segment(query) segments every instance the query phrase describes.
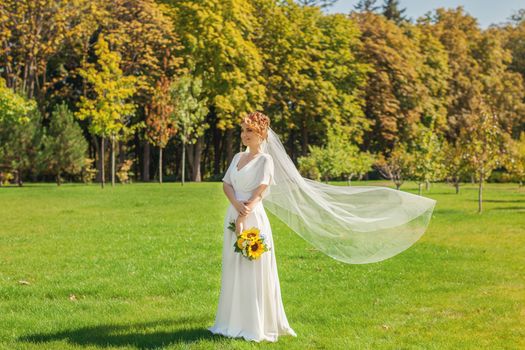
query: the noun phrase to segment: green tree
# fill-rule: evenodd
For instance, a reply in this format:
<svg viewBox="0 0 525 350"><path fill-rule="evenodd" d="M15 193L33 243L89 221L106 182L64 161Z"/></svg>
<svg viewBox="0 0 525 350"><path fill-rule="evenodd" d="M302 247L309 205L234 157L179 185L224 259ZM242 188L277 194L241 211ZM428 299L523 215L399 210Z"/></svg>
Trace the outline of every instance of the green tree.
<svg viewBox="0 0 525 350"><path fill-rule="evenodd" d="M108 2L105 6L109 14L109 21L103 28L112 49L119 52L121 56L121 62L120 66L124 75L137 77L136 90L132 100L138 107L129 123L136 124L142 124L152 121L152 116L143 108L153 103L158 104L158 98L157 83L162 79L173 80L175 76L183 73L183 55L178 53L183 49L180 40L180 34L176 30L175 21L169 16L171 7L154 0L123 0ZM142 181L150 181L150 161L151 153L150 149L151 139L148 134L152 129L141 129L140 139L142 143L142 173ZM121 163L124 161L126 149L125 144L127 140L122 138L119 142L119 159Z"/></svg>
<svg viewBox="0 0 525 350"><path fill-rule="evenodd" d="M326 141L327 130L335 123L351 127L353 136L358 143L369 124L361 108L364 102L361 91L366 82L367 65L361 63L356 55L360 44L358 26L346 16L339 14L325 16L317 7L301 7L291 1L284 2L282 6L277 6L273 1L257 0L255 8L266 20L258 22L258 31L263 34L254 39L264 58L263 78L267 83L267 96L264 110L274 117L272 124L283 131L283 138L289 140L291 156L294 160L296 153L296 140L300 140L299 149L303 156L307 155L310 143L319 145Z"/></svg>
<svg viewBox="0 0 525 350"><path fill-rule="evenodd" d="M87 80L92 86L93 98L82 96L79 103L79 110L76 115L81 120L89 118L90 122L89 129L92 134L101 136L101 158L102 180L100 186L104 187L105 180L104 169L104 143L106 137L110 137L112 146L111 150L112 168L111 175L113 186L115 182L115 141L118 137L127 135L143 125L136 124L131 126L128 125L129 118L135 109L134 104L126 101L135 93L136 78L132 76L124 76L119 66L120 62L120 54L110 51L103 34L100 34L95 49L97 57L98 70L93 63L79 70L79 74Z"/></svg>
<svg viewBox="0 0 525 350"><path fill-rule="evenodd" d="M165 2L172 7L172 17L184 48L179 53L185 60L184 67L191 71L194 76L202 80L203 96L208 98L208 105L216 120L215 127L221 130L226 130L225 150L229 159L233 158L233 129L238 123L243 115L254 110L260 110L265 97L265 86L260 74L263 66L262 57L253 40L258 34L254 29L258 20L251 0L232 0L228 1L214 0L173 0Z"/></svg>
<svg viewBox="0 0 525 350"><path fill-rule="evenodd" d="M412 154L411 174L411 178L415 180L418 184L418 192L420 196L422 193L422 185L426 184L428 190L428 183L439 180L444 177L445 170L443 166L443 142L440 136L435 132L434 123L432 123L430 127L425 127L424 125L420 125L420 129L416 137L412 142L410 149L410 153Z"/></svg>
<svg viewBox="0 0 525 350"><path fill-rule="evenodd" d="M473 51L473 56L479 64L484 97L492 113L498 116L499 124L505 132L517 138L522 128L525 117L525 89L523 77L520 73L516 72L509 68L512 63L512 52L504 47L504 33L501 29L493 28L484 31L479 41Z"/></svg>
<svg viewBox="0 0 525 350"><path fill-rule="evenodd" d="M359 12L375 12L379 10L381 6L376 6L376 4L377 0L359 0L359 1L354 7L355 10Z"/></svg>
<svg viewBox="0 0 525 350"><path fill-rule="evenodd" d="M43 140L43 152L41 161L46 171L55 174L57 185L61 185L61 175L65 173L72 175L81 173L85 164L85 159L87 151L87 143L84 137L80 126L75 122L73 113L68 109L67 104L63 103L60 105L56 105L52 114L50 124L45 130Z"/></svg>
<svg viewBox="0 0 525 350"><path fill-rule="evenodd" d="M395 186L399 190L401 186L410 176L410 170L413 163L412 155L407 150L406 144L398 143L386 158L383 154L379 154L378 158L375 164L382 176L394 182Z"/></svg>
<svg viewBox="0 0 525 350"><path fill-rule="evenodd" d="M375 162L374 157L368 152L360 152L358 145L353 142L351 130L349 127L334 125L328 132L328 141L327 148L333 149L332 154L336 155L336 157L331 159L334 163L337 170L336 175L345 177L349 186L353 177L360 179L367 173L372 170L372 167Z"/></svg>
<svg viewBox="0 0 525 350"><path fill-rule="evenodd" d="M68 19L74 6L69 6L69 1L59 0L3 0L0 6L0 37L2 41L0 48L0 66L4 67L2 73L6 79L8 87L12 88L16 91L20 91L30 98L34 98L38 100L41 106L45 104L46 91L52 82L50 82L47 75L49 62L60 50L68 33Z"/></svg>
<svg viewBox="0 0 525 350"><path fill-rule="evenodd" d="M11 130L10 146L8 142L8 149L12 152L11 163L11 167L15 170L16 182L22 187L24 175L29 173L36 175L38 171L39 157L42 146L42 123L43 119L39 110L35 108L28 115L29 121L18 124Z"/></svg>
<svg viewBox="0 0 525 350"><path fill-rule="evenodd" d="M483 89L480 74L480 67L473 55L476 44L481 38L481 32L477 24L476 19L465 13L462 7L454 9L448 9L440 8L436 9L432 17L420 20L420 25L433 32L448 53L448 63L450 73L447 78L447 87L448 91L446 104L447 108L447 139L453 143L459 136L460 131L469 125L470 121L466 117L464 111L471 110L473 103L472 97L481 94Z"/></svg>
<svg viewBox="0 0 525 350"><path fill-rule="evenodd" d="M37 108L36 102L14 93L11 89L7 87L4 80L0 77L0 172L14 172L16 176L15 181L22 187L24 171L34 170L38 162L38 155L41 145L41 132L42 118Z"/></svg>
<svg viewBox="0 0 525 350"><path fill-rule="evenodd" d="M351 140L351 133L348 132L348 127L334 125L328 132L328 142L324 147L316 146L309 146L310 154L305 157L299 157L300 169L305 174L316 179L322 178L326 181L331 178L344 176L350 185L351 180L355 175L359 178L371 170L375 159L367 152L360 152L359 148Z"/></svg>
<svg viewBox="0 0 525 350"><path fill-rule="evenodd" d="M35 102L33 100L29 100L16 93L11 89L7 87L4 79L0 77L0 141L8 138L11 129L14 125L29 121L28 115L32 110L36 108Z"/></svg>
<svg viewBox="0 0 525 350"><path fill-rule="evenodd" d="M515 177L518 182L520 187L523 186L523 182L525 181L525 132L522 132L518 140L511 140L510 144L510 148L509 155L506 160L505 166L509 172L511 174Z"/></svg>
<svg viewBox="0 0 525 350"><path fill-rule="evenodd" d="M322 147L309 145L309 154L306 156L302 156L297 159L299 166L299 171L312 177L316 180L323 180L327 183L329 179L340 175L340 170L337 161L341 158L339 150L333 147Z"/></svg>
<svg viewBox="0 0 525 350"><path fill-rule="evenodd" d="M321 179L321 175L320 171L318 167L318 163L322 160L322 153L320 148L313 148L308 156L303 156L298 158L298 168L302 176L318 181Z"/></svg>
<svg viewBox="0 0 525 350"><path fill-rule="evenodd" d="M449 58L446 50L443 45L433 33L430 27L423 25L409 25L404 25L405 33L415 44L421 58L420 63L416 68L419 79L422 84L418 84L419 94L419 103L421 110L420 123L428 127L433 123L433 127L436 133L441 134L445 133L448 127L447 122L448 82L450 78Z"/></svg>
<svg viewBox="0 0 525 350"><path fill-rule="evenodd" d="M185 75L177 80L172 84L171 91L175 106L174 114L176 123L180 129L180 138L183 146L182 151L182 173L181 178L182 184L184 184L185 174L185 157L187 144L194 144L203 137L204 131L210 126L204 121L208 112L207 103L207 98L202 96L202 81L198 78L193 77L189 75ZM199 142L197 152L191 155L199 155L191 160L193 177L193 181L201 181L200 170L200 147L203 143Z"/></svg>
<svg viewBox="0 0 525 350"><path fill-rule="evenodd" d="M483 184L494 169L502 164L504 156L507 151L504 141L504 132L501 127L499 121L498 116L492 113L490 109L482 99L478 99L477 107L467 117L473 121L467 128L461 130L461 140L463 140L470 171L474 174L479 184L478 195L478 212L482 213Z"/></svg>
<svg viewBox="0 0 525 350"><path fill-rule="evenodd" d="M394 21L398 25L402 23L403 22L407 21L407 18L402 14L406 11L406 7L405 9L399 9L399 0L384 0L384 3L382 7L383 12L382 12L385 17L390 20Z"/></svg>
<svg viewBox="0 0 525 350"><path fill-rule="evenodd" d="M370 151L388 153L400 140L409 141L415 136L415 127L425 116L425 112L431 114L429 106L433 103L430 91L423 86L421 66L425 61L417 41L409 38L401 28L379 15L369 12L363 13L352 13L352 18L358 23L362 33L363 45L359 55L361 60L370 64L373 68L368 74L367 85L364 92L366 102L363 108L368 119L374 124L370 131L365 134L365 147Z"/></svg>
<svg viewBox="0 0 525 350"><path fill-rule="evenodd" d="M510 51L512 58L509 65L509 69L520 74L525 81L525 42L523 39L525 36L525 9L522 9L516 14L515 23L506 26L504 29L506 33L504 44L505 49ZM518 138L521 132L525 130L525 113L522 113L515 121L515 125L511 135L515 138Z"/></svg>
<svg viewBox="0 0 525 350"><path fill-rule="evenodd" d="M443 146L443 164L446 174L446 178L455 188L455 193L459 195L461 182L469 175L467 156L467 151L463 146L459 140L457 140L453 143L445 140Z"/></svg>
<svg viewBox="0 0 525 350"><path fill-rule="evenodd" d="M307 6L317 6L321 8L324 8L333 6L338 0L298 0L298 2L300 5Z"/></svg>

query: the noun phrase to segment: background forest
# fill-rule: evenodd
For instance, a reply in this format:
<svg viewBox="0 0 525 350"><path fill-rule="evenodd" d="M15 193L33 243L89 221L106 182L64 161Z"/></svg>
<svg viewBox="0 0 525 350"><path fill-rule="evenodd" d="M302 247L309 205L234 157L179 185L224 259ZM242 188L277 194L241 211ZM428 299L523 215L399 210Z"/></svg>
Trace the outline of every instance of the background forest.
<svg viewBox="0 0 525 350"><path fill-rule="evenodd" d="M393 180L398 188L407 180L416 181L420 188L434 181L447 181L459 188L460 182L511 181L522 183L525 176L525 10L518 11L506 24L482 30L476 20L461 8L439 8L415 21L407 20L397 1L362 0L350 14L325 14L322 9L335 1L247 0L193 0L189 1L117 0L3 0L0 6L0 184L21 184L25 181L83 181L87 182L174 181L198 181L219 180L236 151L241 150L239 121L247 113L257 109L269 115L289 154L305 177L326 181L384 177Z"/></svg>
<svg viewBox="0 0 525 350"><path fill-rule="evenodd" d="M525 350L525 147L525 9L517 11L504 23L483 28L464 8L438 8L417 19L407 19L398 0L360 0L348 14L328 14L336 0L0 0L0 187L0 349L123 349L375 349ZM255 110L265 112L302 176L340 186L390 186L437 200L428 230L415 245L398 256L373 264L345 264L324 255L268 210L274 236L280 286L288 320L299 337L281 337L277 344L255 343L213 335L207 328L212 325L221 288L224 213L229 203L219 182L241 144L239 122L245 114Z"/></svg>

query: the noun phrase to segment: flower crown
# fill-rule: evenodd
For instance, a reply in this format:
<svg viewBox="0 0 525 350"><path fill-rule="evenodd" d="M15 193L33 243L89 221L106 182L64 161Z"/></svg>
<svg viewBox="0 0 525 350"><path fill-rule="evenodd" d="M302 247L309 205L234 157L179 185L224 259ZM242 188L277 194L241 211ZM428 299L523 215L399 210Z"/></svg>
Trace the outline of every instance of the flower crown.
<svg viewBox="0 0 525 350"><path fill-rule="evenodd" d="M249 113L245 118L241 121L248 125L255 130L256 133L260 135L262 139L266 140L268 136L268 129L270 125L270 121L269 117L262 113L257 111Z"/></svg>

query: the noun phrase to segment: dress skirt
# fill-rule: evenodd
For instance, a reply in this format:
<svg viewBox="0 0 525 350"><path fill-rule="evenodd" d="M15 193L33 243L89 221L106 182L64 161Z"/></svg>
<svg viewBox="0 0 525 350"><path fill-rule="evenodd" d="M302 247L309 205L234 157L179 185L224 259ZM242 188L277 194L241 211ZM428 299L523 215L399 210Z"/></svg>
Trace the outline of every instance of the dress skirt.
<svg viewBox="0 0 525 350"><path fill-rule="evenodd" d="M227 228L231 221L235 221L239 214L232 204L228 207L224 223L224 231L222 255L222 270L220 297L214 325L208 329L213 333L229 337L241 337L247 340L258 342L263 340L274 342L282 335L297 335L289 325L282 302L276 262L275 251L270 223L261 200L246 218L244 229L250 228L254 226L260 230L261 235L265 235L265 242L271 249L263 253L259 259L251 260L234 251L234 244L236 240L236 233Z"/></svg>

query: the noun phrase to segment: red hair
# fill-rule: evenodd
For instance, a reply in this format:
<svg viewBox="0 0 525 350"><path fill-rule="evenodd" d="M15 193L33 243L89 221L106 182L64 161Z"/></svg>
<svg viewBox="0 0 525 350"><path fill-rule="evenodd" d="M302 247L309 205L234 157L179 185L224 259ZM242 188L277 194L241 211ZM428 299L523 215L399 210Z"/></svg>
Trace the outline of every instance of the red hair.
<svg viewBox="0 0 525 350"><path fill-rule="evenodd" d="M270 121L269 117L262 113L257 111L249 113L246 117L243 118L241 123L245 123L246 124L255 130L255 131L262 139L266 140L268 136L268 129L270 125Z"/></svg>

